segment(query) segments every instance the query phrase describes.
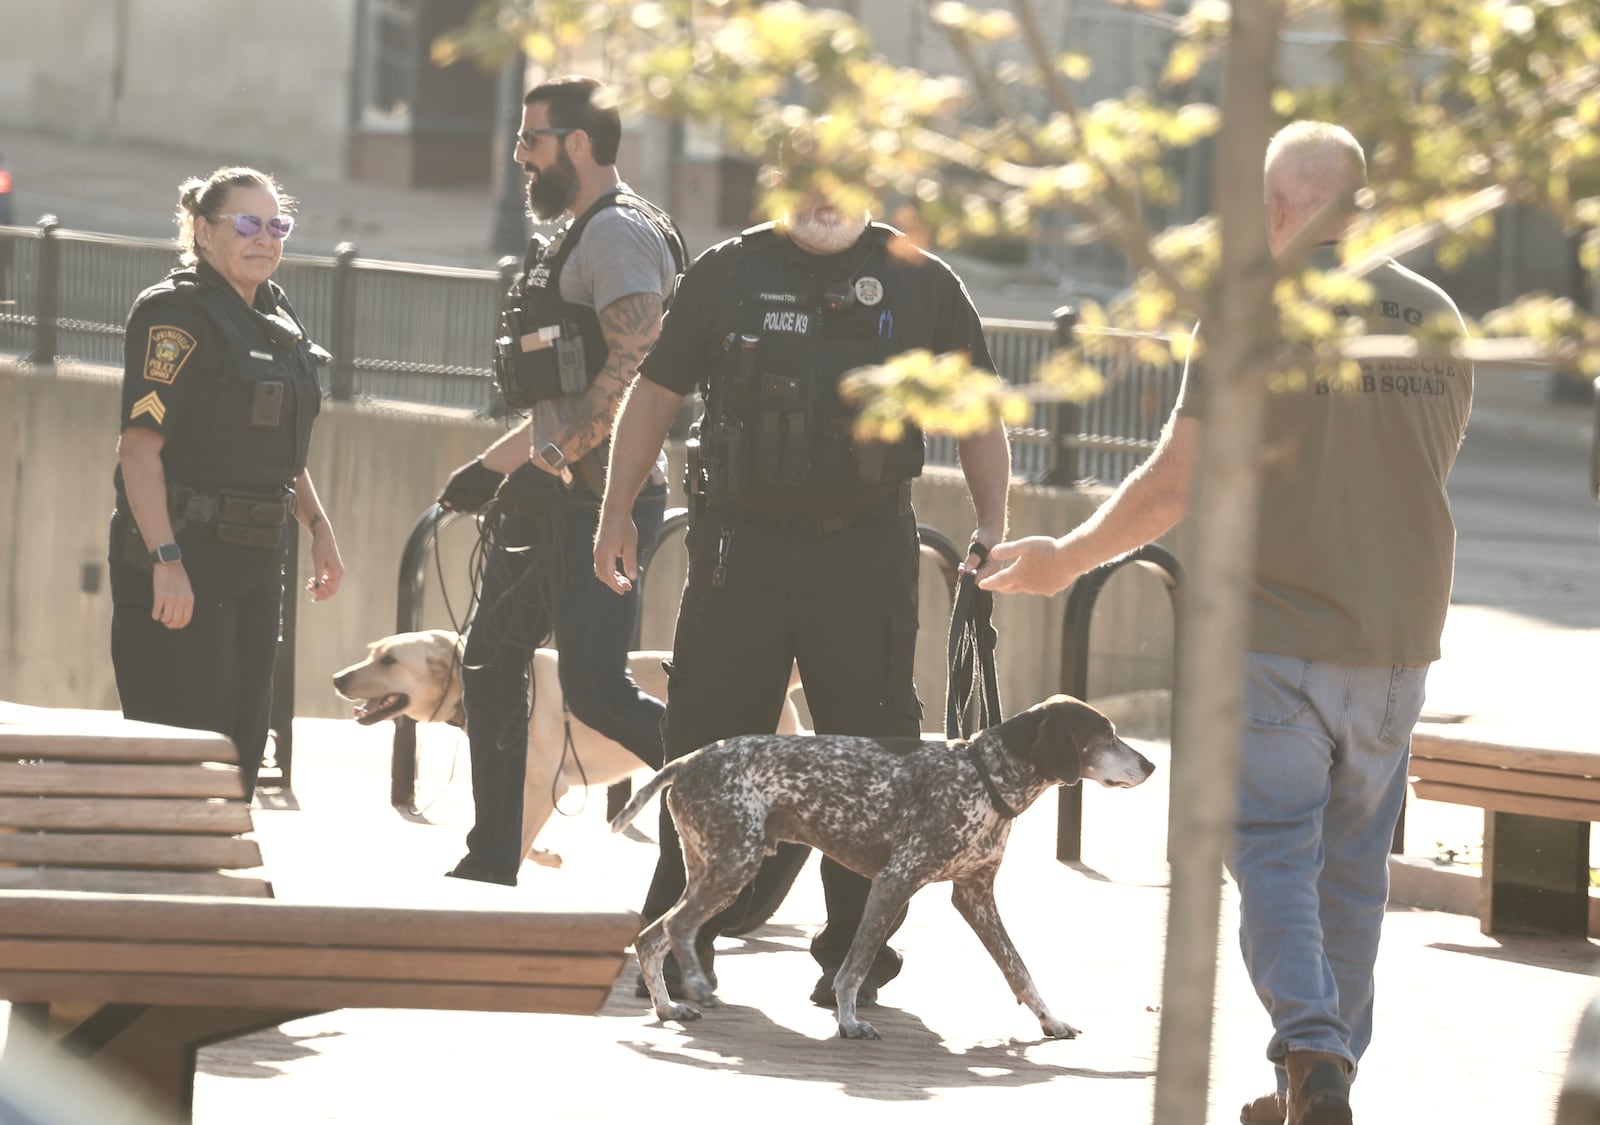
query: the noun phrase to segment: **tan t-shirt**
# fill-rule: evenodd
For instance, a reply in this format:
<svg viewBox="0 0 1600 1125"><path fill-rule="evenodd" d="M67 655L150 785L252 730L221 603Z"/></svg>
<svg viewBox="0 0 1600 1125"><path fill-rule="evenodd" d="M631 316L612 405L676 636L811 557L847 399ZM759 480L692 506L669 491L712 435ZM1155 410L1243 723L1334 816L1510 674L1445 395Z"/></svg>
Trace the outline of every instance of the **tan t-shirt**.
<svg viewBox="0 0 1600 1125"><path fill-rule="evenodd" d="M1342 386L1321 378L1303 390L1269 392L1262 437L1263 472L1250 645L1255 651L1349 663L1426 664L1436 659L1453 577L1455 531L1446 491L1447 477L1465 432L1474 382L1471 362L1427 357L1363 360L1359 378ZM1366 277L1375 290L1373 306L1364 312L1370 335L1409 335L1444 311L1461 323L1455 304L1437 285L1391 261ZM1175 411L1182 415L1204 416L1203 376L1187 371ZM1325 269L1337 265L1336 250L1324 247L1312 264Z"/></svg>

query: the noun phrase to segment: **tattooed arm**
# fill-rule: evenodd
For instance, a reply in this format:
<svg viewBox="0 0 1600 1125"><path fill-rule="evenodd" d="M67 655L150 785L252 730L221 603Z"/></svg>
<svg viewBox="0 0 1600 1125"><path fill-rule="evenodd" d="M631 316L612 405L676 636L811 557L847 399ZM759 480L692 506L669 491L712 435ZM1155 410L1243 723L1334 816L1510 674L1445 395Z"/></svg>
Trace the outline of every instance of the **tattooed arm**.
<svg viewBox="0 0 1600 1125"><path fill-rule="evenodd" d="M657 292L643 292L620 298L599 311L599 322L608 351L608 359L584 395L538 402L532 412L532 448L538 450L550 441L562 448L569 462L575 461L609 436L620 404L637 373L638 367L659 334L664 302Z"/></svg>

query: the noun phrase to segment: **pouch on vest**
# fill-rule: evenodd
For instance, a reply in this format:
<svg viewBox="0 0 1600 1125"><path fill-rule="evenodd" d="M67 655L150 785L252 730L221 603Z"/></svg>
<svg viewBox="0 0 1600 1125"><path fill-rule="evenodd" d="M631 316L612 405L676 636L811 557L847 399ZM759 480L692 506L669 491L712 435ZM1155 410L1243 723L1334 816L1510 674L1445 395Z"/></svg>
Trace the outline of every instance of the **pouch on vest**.
<svg viewBox="0 0 1600 1125"><path fill-rule="evenodd" d="M758 424L754 439L755 479L764 483L797 484L806 482L811 476L810 435L807 416L805 386L800 378L765 373L760 379Z"/></svg>
<svg viewBox="0 0 1600 1125"><path fill-rule="evenodd" d="M531 323L528 297L520 277L508 290L501 308L499 333L495 341L493 372L497 388L508 407L514 410L527 410L536 402L563 396L562 379L554 347L563 329L561 324L535 325Z"/></svg>

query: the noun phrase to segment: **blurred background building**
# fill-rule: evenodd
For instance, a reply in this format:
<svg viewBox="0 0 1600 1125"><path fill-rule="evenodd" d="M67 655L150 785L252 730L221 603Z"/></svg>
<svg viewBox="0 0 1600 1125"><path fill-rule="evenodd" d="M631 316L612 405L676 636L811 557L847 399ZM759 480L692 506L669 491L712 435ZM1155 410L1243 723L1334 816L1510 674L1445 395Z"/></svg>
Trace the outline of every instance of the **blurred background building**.
<svg viewBox="0 0 1600 1125"><path fill-rule="evenodd" d="M0 0L0 129L18 129L90 145L110 143L201 156L197 172L231 159L261 164L290 180L335 179L402 189L453 189L456 206L482 210L473 220L502 254L521 203L521 181L506 174L518 90L537 75L496 76L466 62L440 68L429 57L435 36L466 21L479 0L273 0ZM630 120L623 161L630 184L673 210L697 250L753 221L754 168L721 148L715 128ZM1176 5L1150 10L1099 0L1035 0L1034 9L1055 57L1070 51L1092 59L1093 72L1073 89L1082 106L1138 86L1173 101L1215 100L1216 76L1205 71L1185 87L1163 90L1158 79L1176 32ZM1537 207L1516 206L1499 215L1494 242L1446 275L1429 258L1407 263L1443 281L1468 312L1479 312L1535 289L1568 294L1591 306L1593 298L1576 260L1576 239ZM1085 234L1078 215L1045 216L1039 237L963 247L961 259L1016 285L1103 298L1128 284L1131 269L1117 250ZM877 47L893 61L930 71L962 74L962 66L923 0L830 0L863 23ZM1178 205L1146 210L1152 228L1191 221L1211 211L1213 170L1207 144L1176 156L1172 172L1182 186ZM1282 69L1296 83L1331 79L1337 32L1298 28L1286 36ZM603 72L598 49L591 64L574 57L571 68ZM44 186L14 165L23 192Z"/></svg>

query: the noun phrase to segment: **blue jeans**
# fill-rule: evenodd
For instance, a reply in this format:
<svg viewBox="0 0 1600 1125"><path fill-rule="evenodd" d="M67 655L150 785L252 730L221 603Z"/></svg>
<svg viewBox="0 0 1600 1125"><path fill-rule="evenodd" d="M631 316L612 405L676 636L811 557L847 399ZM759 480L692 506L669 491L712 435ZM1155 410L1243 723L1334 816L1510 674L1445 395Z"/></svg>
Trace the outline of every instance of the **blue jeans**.
<svg viewBox="0 0 1600 1125"><path fill-rule="evenodd" d="M1229 867L1240 893L1240 942L1248 974L1274 1025L1266 1056L1277 1065L1279 1090L1287 1089L1283 1058L1289 1049L1337 1054L1355 1066L1371 1040L1374 993L1374 967L1389 890L1387 858L1406 792L1410 734L1421 712L1427 667L1355 666L1255 652L1248 654L1235 840Z"/></svg>
<svg viewBox="0 0 1600 1125"><path fill-rule="evenodd" d="M626 747L652 767L662 765L661 702L641 692L629 675L627 661L640 611L637 590L620 597L593 576L592 545L598 521L599 498L580 484L563 492L561 543L537 543L537 523L512 516L502 520L498 545L487 554L463 656L463 679L476 822L467 837L468 854L454 873L514 885L521 862L521 837L529 710L529 665L535 649L553 634L559 653L559 674L567 707L573 717ZM663 519L667 489L664 484L644 488L632 511L642 555L655 545ZM540 605L529 577L537 566L562 568L561 593L554 607Z"/></svg>

